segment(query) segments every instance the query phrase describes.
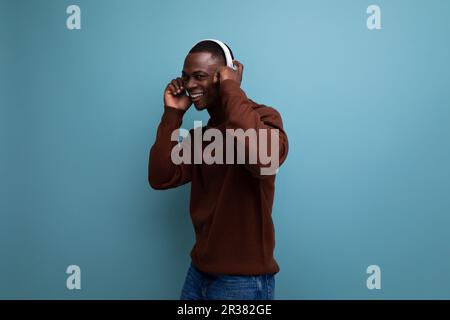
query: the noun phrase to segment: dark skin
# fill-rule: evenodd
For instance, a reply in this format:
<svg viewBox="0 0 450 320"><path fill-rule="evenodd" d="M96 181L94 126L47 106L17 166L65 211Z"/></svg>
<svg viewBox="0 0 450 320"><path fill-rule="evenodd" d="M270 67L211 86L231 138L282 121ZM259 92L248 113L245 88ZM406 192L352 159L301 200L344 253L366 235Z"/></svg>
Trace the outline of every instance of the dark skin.
<svg viewBox="0 0 450 320"><path fill-rule="evenodd" d="M165 106L186 111L194 103L196 109L200 111L206 109L213 120L218 120L222 118L222 112L220 104L220 83L228 79L235 81L240 85L241 84L243 71L244 66L237 60L233 60L236 70L226 66L223 58L215 57L210 52L198 52L188 54L185 60L183 69L182 76L172 80L167 86L164 92L164 102ZM203 95L197 98L191 96L196 93L202 93ZM186 89L190 93L191 97L187 95Z"/></svg>

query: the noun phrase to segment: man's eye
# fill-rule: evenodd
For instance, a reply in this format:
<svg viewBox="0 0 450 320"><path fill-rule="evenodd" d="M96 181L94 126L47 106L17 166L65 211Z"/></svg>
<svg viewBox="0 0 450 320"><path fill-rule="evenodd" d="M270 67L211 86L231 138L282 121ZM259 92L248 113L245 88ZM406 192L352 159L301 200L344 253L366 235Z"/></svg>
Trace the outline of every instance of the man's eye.
<svg viewBox="0 0 450 320"><path fill-rule="evenodd" d="M201 80L205 79L206 76L202 75L197 75L196 78L197 80Z"/></svg>

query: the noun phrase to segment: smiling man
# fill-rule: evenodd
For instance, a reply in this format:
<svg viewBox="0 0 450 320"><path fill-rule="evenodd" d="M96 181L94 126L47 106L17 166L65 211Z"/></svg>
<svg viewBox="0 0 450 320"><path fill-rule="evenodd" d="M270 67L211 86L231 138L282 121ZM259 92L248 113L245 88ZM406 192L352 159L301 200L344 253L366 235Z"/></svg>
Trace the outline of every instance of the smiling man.
<svg viewBox="0 0 450 320"><path fill-rule="evenodd" d="M196 236L196 242L191 252L192 259L181 294L181 299L190 300L217 299L252 300L274 299L275 277L280 268L274 258L275 235L272 214L275 185L275 174L261 174L267 165L261 161L229 164L184 163L176 164L171 159L172 150L178 143L171 139L172 133L180 128L184 114L193 103L197 110L207 110L210 116L208 124L199 130L217 129L223 132L232 129L277 132L278 141L257 135L258 140L265 139L269 153L278 155L277 163L281 165L288 155L288 140L283 128L281 116L275 109L255 102L248 98L240 87L243 73L243 64L233 59L234 69L230 66L233 55L229 47L217 40L206 40L198 43L191 49L185 60L181 77L172 80L164 90L164 111L157 133L156 140L150 151L148 178L153 189L168 189L191 182L190 213ZM237 145L241 145L247 153L245 159L253 152L248 136L234 137ZM209 146L206 140L198 152Z"/></svg>

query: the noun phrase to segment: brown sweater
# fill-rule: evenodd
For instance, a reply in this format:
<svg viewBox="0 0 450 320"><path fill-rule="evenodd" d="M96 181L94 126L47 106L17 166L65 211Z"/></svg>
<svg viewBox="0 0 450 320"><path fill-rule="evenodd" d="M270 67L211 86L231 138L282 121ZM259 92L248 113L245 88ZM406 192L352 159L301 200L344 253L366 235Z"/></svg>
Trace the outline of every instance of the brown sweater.
<svg viewBox="0 0 450 320"><path fill-rule="evenodd" d="M275 175L261 175L261 163L251 164L210 164L185 164L175 165L171 159L172 148L178 143L170 140L172 132L181 127L184 111L166 106L157 133L156 140L150 151L148 178L151 186L155 189L169 189L191 181L190 213L196 236L196 242L191 252L192 263L203 272L215 274L244 275L257 275L279 272L279 267L273 256L275 238L273 222L271 217L275 185ZM283 164L288 152L288 139L283 129L281 117L275 109L256 103L248 98L236 81L226 80L220 85L221 107L224 111L225 118L223 123L215 127L223 132L227 129L279 129L279 164ZM212 128L211 121L203 129ZM203 148L209 143L203 142Z"/></svg>

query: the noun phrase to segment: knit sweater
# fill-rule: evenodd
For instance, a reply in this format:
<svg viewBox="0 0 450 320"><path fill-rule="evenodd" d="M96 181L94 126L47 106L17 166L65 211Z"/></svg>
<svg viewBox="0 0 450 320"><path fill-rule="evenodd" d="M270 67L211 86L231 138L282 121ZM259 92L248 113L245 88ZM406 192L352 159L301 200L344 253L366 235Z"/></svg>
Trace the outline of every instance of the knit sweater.
<svg viewBox="0 0 450 320"><path fill-rule="evenodd" d="M172 149L180 143L171 140L172 132L181 127L184 111L166 106L157 131L156 140L150 151L148 173L149 184L155 189L166 189L176 187L191 182L190 207L190 214L197 239L191 253L192 263L203 272L214 274L241 275L256 275L278 273L279 267L273 256L275 244L275 234L272 216L276 174L268 175L261 174L261 169L268 166L258 158L256 162L249 163L250 144L248 139L235 139L234 152L240 142L247 152L244 164L225 162L227 150L224 154L223 164L217 163L209 164L192 162L176 164L171 159ZM202 133L211 128L224 132L228 129L266 129L269 154L276 145L270 139L272 130L278 129L278 160L280 166L288 155L288 140L282 124L281 116L274 108L259 104L248 98L237 82L229 79L220 83L220 108L224 109L225 121L214 127L211 120L202 129ZM203 141L199 150L203 151L210 141ZM191 139L192 160L196 152ZM191 138L195 130L190 130Z"/></svg>

